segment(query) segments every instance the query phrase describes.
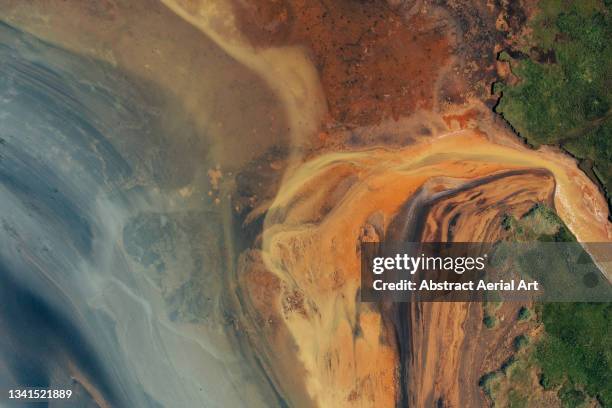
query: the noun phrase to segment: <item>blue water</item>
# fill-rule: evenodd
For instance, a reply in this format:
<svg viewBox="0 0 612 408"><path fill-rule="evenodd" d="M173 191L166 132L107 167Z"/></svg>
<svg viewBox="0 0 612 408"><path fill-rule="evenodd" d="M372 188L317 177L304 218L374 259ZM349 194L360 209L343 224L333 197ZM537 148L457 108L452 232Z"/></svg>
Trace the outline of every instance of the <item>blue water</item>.
<svg viewBox="0 0 612 408"><path fill-rule="evenodd" d="M228 255L224 247L223 222L220 212L203 200L207 189L196 182L211 162L206 139L177 108L172 116L172 129L165 128L163 108L170 104L164 92L105 63L64 51L5 24L0 24L0 354L0 388L33 386L75 389L75 397L66 406L89 406L93 397L79 384L85 380L112 406L232 406L256 404L259 397L251 390L247 398L243 385L257 381L222 334L227 328L223 280ZM190 184L195 192L190 202L182 201L176 190Z"/></svg>

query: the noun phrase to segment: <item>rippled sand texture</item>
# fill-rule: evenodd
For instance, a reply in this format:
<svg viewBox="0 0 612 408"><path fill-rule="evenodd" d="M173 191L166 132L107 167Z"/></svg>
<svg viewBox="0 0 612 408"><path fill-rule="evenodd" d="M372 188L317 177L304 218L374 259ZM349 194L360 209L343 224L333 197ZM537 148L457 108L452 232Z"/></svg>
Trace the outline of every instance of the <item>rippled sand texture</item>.
<svg viewBox="0 0 612 408"><path fill-rule="evenodd" d="M360 242L388 239L435 241L492 241L499 237L502 216L509 213L520 216L536 203L549 203L581 241L612 241L605 200L572 159L552 148L528 149L492 112L488 87L497 74L493 56L503 35L495 29L500 10L493 6L457 2L443 8L424 1L402 2L206 0L58 1L25 2L1 0L0 94L2 243L0 251L0 277L18 292L38 300L33 309L15 299L1 309L2 355L14 354L40 369L30 378L57 384L73 376L81 387L79 399L109 406L423 406L478 406L483 403L478 381L489 343L481 331L482 310L469 303L377 304L359 303ZM10 362L0 366L0 376L8 384L22 383L25 366ZM39 362L32 336L48 336L52 353ZM19 315L35 319L37 329L28 332L16 322ZM54 318L50 324L38 320L41 311ZM79 346L64 339L77 333Z"/></svg>

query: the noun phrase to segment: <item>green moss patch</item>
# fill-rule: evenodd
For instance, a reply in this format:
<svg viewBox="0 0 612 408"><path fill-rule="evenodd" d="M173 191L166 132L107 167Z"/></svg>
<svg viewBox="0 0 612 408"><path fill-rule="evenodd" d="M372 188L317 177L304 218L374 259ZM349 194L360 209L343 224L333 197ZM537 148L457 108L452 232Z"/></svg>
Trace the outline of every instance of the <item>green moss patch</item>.
<svg viewBox="0 0 612 408"><path fill-rule="evenodd" d="M500 60L509 61L513 74L520 79L515 85L494 85L494 91L502 94L496 110L533 146L544 144L559 145L582 161L583 166L591 178L596 178L604 189L609 200L612 189L612 93L608 92L612 85L612 5L606 1L587 1L544 0L539 4L540 12L529 22L533 33L522 51L528 58L513 60L507 52L500 53Z"/></svg>

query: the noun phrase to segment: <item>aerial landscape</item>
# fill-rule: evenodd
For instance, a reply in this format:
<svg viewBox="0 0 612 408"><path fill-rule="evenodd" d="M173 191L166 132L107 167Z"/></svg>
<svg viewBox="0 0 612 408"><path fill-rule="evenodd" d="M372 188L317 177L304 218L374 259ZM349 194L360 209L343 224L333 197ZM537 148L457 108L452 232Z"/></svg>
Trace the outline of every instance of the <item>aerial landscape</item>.
<svg viewBox="0 0 612 408"><path fill-rule="evenodd" d="M116 407L612 407L612 1L603 0L0 0L0 406ZM549 296L461 297L448 301L393 296L370 299L363 290L372 274L365 263L371 251L399 252L397 243L478 243L478 251L508 248L521 274L542 281ZM61 396L33 397L30 390L62 390ZM491 258L486 266L503 268Z"/></svg>

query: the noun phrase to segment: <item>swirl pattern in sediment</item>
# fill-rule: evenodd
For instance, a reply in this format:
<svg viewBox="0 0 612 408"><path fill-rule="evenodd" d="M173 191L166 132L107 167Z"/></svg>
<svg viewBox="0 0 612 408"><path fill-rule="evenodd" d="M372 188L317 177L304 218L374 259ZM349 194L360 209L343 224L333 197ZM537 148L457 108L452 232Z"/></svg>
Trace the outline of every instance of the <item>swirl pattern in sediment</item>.
<svg viewBox="0 0 612 408"><path fill-rule="evenodd" d="M359 243L390 238L422 240L495 240L501 213L521 214L536 201L551 204L581 241L609 241L612 237L603 198L571 159L553 149L527 150L474 96L492 82L497 10L481 3L477 11L452 2L448 9L421 6L427 2L394 2L400 8L390 8L383 2L339 2L322 26L318 24L325 8L315 1L269 2L273 9L255 8L256 14L235 15L234 2L186 0L107 2L58 1L28 2L5 0L7 16L25 29L0 26L2 133L0 168L3 237L0 252L2 286L2 353L21 357L1 368L14 383L30 384L31 378L52 384L76 377L82 400L110 406L346 406L442 405L479 406L475 369L483 360L479 309L466 303L399 306L358 302ZM362 48L352 46L380 15L383 29L367 34ZM37 359L38 337L47 338L48 358ZM283 18L283 7L295 14L278 27L266 19ZM18 319L21 315L34 324L27 331ZM22 31L31 31L55 44L44 42ZM244 12L254 2L244 1L237 7ZM472 23L480 29L463 32Z"/></svg>
<svg viewBox="0 0 612 408"><path fill-rule="evenodd" d="M470 303L416 304L399 306L358 303L359 271L359 242L377 240L488 242L499 238L503 214L523 215L536 203L554 205L561 214L572 214L573 219L590 220L585 224L569 223L579 233L584 232L587 239L609 239L609 227L594 220L589 201L575 195L579 191L595 191L587 179L573 169L561 154L530 151L517 144L508 144L475 130L461 130L420 140L406 148L398 150L377 149L322 154L306 162L286 178L265 217L260 249L254 249L242 259L242 297L250 300L243 311L257 323L266 342L253 341L259 352L269 356L266 360L272 373L283 378L284 363L275 357L271 350L293 350L306 373L304 379L308 396L323 406L365 402L383 406L393 405L397 398L416 406L427 406L439 400L455 405L480 403L476 371L465 368L482 357L473 346L480 330L474 330L467 341L464 329L474 320L482 318ZM461 386L460 375L472 386Z"/></svg>

